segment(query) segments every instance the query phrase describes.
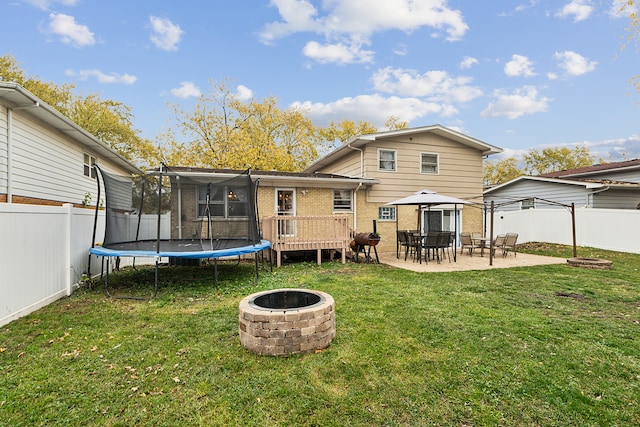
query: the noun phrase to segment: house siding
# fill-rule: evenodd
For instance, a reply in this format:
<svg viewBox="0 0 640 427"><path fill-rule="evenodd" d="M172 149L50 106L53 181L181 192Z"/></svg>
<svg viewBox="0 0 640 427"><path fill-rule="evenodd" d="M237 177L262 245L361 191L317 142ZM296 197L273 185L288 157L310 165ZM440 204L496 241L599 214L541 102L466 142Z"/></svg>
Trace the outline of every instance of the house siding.
<svg viewBox="0 0 640 427"><path fill-rule="evenodd" d="M367 144L365 151L365 176L382 180L368 194L368 201L380 203L390 201L419 190L426 188L442 194L465 199L476 198L480 201L482 194L482 157L478 151L434 134L427 134L404 139L377 141ZM397 150L397 168L395 172L378 171L378 148ZM420 172L420 154L424 152L435 153L439 155L439 174L424 174Z"/></svg>
<svg viewBox="0 0 640 427"><path fill-rule="evenodd" d="M370 141L363 148L364 177L380 180L380 184L375 185L358 195L357 220L357 229L371 232L373 220L378 218L378 209L390 201L397 199L426 188L446 195L478 202L482 202L482 156L480 151L432 133L423 133L410 136ZM360 152L348 155L328 167L321 168L319 172L344 174L348 171L360 171ZM481 231L483 227L483 214L481 209L468 206L462 209L462 230ZM377 221L377 227L383 238L378 248L386 251L395 250L395 239L396 221ZM396 211L398 229L415 229L417 225L417 212L415 206L397 206ZM378 171L378 152L380 148L396 151L396 171ZM439 155L438 174L423 174L420 170L421 153L434 153Z"/></svg>
<svg viewBox="0 0 640 427"><path fill-rule="evenodd" d="M635 192L619 190L610 190L599 193L593 195L593 206L591 207L597 208L620 209L638 209L640 202L640 192L634 191Z"/></svg>
<svg viewBox="0 0 640 427"><path fill-rule="evenodd" d="M12 193L15 203L55 204L68 203L80 205L87 194L93 195L94 205L97 191L95 179L84 176L83 169L85 152L96 157L98 163L106 170L122 175L127 175L126 171L107 162L103 165L99 156L80 146L62 133L52 130L44 124L28 115L26 111L19 110L12 113ZM0 184L6 199L7 190L7 137L6 108L2 128L4 139L2 159L3 177Z"/></svg>
<svg viewBox="0 0 640 427"><path fill-rule="evenodd" d="M521 209L519 202L513 203L508 202L518 201L522 199L536 197L565 205L569 205L573 203L577 206L584 206L588 204L588 195L590 191L581 186L577 185L558 183L553 183L527 180L523 180L499 190L499 194L491 193L485 195L485 203L493 202L500 205L498 210L505 211L513 211ZM536 207L555 208L562 208L562 206L545 203L542 201L536 201Z"/></svg>
<svg viewBox="0 0 640 427"><path fill-rule="evenodd" d="M331 172L339 175L360 177L364 175L361 169L361 152L355 148L353 151L343 157L344 158L339 159L331 165Z"/></svg>

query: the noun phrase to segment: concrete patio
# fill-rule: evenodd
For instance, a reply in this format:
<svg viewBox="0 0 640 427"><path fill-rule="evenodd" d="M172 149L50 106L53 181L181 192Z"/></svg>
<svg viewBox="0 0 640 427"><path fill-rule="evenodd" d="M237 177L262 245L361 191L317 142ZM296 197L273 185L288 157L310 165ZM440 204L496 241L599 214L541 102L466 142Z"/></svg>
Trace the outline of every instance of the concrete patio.
<svg viewBox="0 0 640 427"><path fill-rule="evenodd" d="M395 252L387 252L379 254L380 262L392 266L418 272L446 272L457 271L480 270L529 266L559 264L567 264L567 260L563 258L534 255L523 253L518 253L516 257L512 252L505 257L500 254L493 258L493 265L489 265L490 260L487 252L483 257L476 253L472 257L465 252L461 255L458 250L457 259L455 263L452 256L451 261L446 258L439 263L434 260L430 260L427 264L423 259L423 263L415 262L409 256L405 262L403 252L398 260Z"/></svg>

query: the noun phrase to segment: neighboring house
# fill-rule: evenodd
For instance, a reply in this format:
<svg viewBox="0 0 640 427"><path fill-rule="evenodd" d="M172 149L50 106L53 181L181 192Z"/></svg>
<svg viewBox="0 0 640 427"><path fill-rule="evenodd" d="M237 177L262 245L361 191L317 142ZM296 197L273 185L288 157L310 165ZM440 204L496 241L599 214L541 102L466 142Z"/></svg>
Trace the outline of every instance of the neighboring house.
<svg viewBox="0 0 640 427"><path fill-rule="evenodd" d="M549 173L536 176L521 176L486 190L484 194L485 202L499 205L499 209L503 211L519 210L537 208L551 208L574 204L577 207L620 209L638 209L640 205L640 159L617 162Z"/></svg>
<svg viewBox="0 0 640 427"><path fill-rule="evenodd" d="M105 169L126 176L141 173L139 169L114 150L65 117L60 113L18 84L0 81L0 203L11 203L45 205L60 205L64 203L71 203L77 206L96 203L96 191L95 170L91 167L95 162Z"/></svg>
<svg viewBox="0 0 640 427"><path fill-rule="evenodd" d="M390 206L386 203L426 188L443 194L481 203L482 193L482 160L484 156L501 152L498 148L439 125L424 127L383 132L358 137L318 160L301 173L263 171L252 171L252 177L259 179L258 196L258 213L261 220L275 215L300 217L342 215L347 216L350 228L357 232L372 232L375 219L377 231L381 234L380 251L396 251L396 224L401 229L416 229L418 216L415 206ZM436 206L422 211L422 215L429 216L431 226L447 230L455 230L453 206ZM482 210L474 206L458 207L460 223L458 229L480 231L482 227ZM169 169L182 174L229 176L242 171L170 167ZM193 203L182 203L183 208L195 212L198 205L204 203L205 186L201 188L181 188L180 192L192 192ZM177 238L193 232L184 227L197 227L192 221L180 224L176 214L172 212L172 237ZM192 212L182 213L183 218L193 218ZM172 194L176 193L177 184L174 180L172 184Z"/></svg>

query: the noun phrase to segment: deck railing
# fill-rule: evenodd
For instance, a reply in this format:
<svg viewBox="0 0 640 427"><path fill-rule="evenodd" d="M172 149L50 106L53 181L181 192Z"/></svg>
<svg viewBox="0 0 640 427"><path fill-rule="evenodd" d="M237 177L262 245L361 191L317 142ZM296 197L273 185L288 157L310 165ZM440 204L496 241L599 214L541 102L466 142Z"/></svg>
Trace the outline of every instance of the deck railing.
<svg viewBox="0 0 640 427"><path fill-rule="evenodd" d="M321 265L321 256L322 250L337 250L341 252L342 263L346 263L346 253L349 248L350 239L350 231L347 215L305 216L277 215L262 219L263 238L270 241L272 250L276 252L277 258L277 266L281 265L281 252L292 251L317 250L317 263Z"/></svg>

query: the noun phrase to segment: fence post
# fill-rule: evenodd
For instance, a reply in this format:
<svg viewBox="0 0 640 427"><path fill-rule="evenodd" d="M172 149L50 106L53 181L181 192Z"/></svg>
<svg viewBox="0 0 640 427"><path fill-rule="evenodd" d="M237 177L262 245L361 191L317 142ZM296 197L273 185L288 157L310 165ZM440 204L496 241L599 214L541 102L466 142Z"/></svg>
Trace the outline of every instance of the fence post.
<svg viewBox="0 0 640 427"><path fill-rule="evenodd" d="M69 296L71 295L72 285L72 263L71 259L72 243L72 218L73 214L72 210L73 206L71 203L66 203L62 205L65 211L66 219L66 232L64 233L65 243L65 259L66 281L66 295Z"/></svg>

